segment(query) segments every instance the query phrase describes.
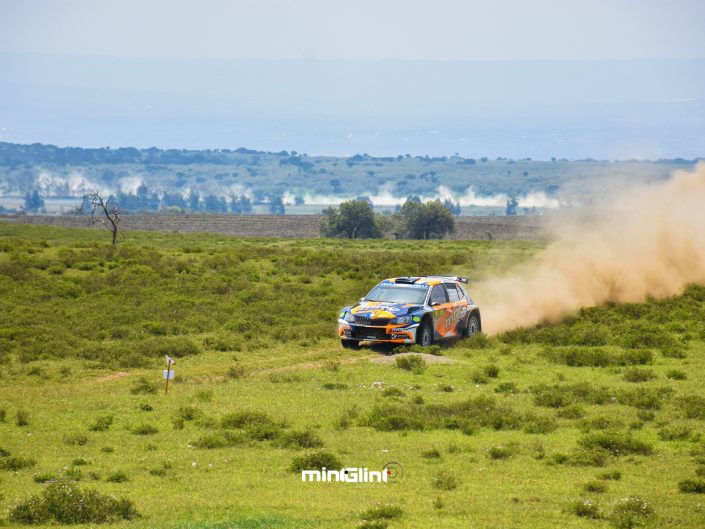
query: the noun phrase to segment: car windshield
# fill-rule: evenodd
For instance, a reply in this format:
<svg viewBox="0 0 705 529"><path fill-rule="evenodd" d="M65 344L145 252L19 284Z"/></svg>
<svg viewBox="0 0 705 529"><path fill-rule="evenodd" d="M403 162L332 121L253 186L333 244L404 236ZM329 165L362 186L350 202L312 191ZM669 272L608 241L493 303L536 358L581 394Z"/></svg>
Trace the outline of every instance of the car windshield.
<svg viewBox="0 0 705 529"><path fill-rule="evenodd" d="M385 302L411 304L423 304L425 300L428 288L410 287L388 286L376 286L364 299L366 301Z"/></svg>

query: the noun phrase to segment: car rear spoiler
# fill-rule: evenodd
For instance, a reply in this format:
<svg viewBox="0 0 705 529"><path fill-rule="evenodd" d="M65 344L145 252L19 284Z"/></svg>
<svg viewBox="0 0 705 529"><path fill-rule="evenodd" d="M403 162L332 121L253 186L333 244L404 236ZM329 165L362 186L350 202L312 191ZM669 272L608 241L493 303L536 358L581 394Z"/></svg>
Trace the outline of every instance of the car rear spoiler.
<svg viewBox="0 0 705 529"><path fill-rule="evenodd" d="M437 275L431 275L433 276L428 276L426 277L448 280L457 281L462 283L467 284L469 283L469 279L464 277L453 276Z"/></svg>

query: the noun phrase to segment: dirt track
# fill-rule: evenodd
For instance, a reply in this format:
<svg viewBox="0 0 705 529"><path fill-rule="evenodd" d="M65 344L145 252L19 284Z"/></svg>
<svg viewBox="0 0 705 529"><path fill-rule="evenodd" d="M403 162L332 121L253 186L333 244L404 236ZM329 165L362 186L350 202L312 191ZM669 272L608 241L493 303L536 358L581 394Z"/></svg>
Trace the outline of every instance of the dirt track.
<svg viewBox="0 0 705 529"><path fill-rule="evenodd" d="M150 214L125 214L121 226L124 230L162 231L169 232L199 232L218 233L238 236L257 237L314 238L319 236L319 226L323 217L319 215L290 215L282 216L260 215L194 214L172 215ZM544 238L548 218L539 216L465 216L456 218L456 231L448 238L459 240L470 240L511 239L530 240ZM0 221L41 224L69 227L86 227L86 217L34 215L0 215Z"/></svg>

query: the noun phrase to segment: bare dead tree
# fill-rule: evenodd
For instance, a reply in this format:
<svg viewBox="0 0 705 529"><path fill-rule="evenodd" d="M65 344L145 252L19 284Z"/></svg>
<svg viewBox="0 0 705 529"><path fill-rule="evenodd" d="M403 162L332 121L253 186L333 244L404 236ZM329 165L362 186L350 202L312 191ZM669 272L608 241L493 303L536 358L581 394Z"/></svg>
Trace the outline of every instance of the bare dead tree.
<svg viewBox="0 0 705 529"><path fill-rule="evenodd" d="M106 228L112 232L112 245L115 246L117 241L118 227L121 213L118 205L112 197L104 200L97 191L84 197L84 203L89 202L91 206L91 216L89 221L89 225L101 224Z"/></svg>

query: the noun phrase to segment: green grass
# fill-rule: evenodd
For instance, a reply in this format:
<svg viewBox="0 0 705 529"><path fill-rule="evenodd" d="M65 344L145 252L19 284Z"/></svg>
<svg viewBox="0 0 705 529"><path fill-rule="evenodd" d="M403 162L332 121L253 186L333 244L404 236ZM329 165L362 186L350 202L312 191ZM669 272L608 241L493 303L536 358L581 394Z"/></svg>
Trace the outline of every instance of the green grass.
<svg viewBox="0 0 705 529"><path fill-rule="evenodd" d="M454 343L439 349L450 364L427 363L424 369L401 369L394 363L372 363L382 354L367 347L344 351L335 337L336 310L359 297L381 276L418 271L460 273L479 278L502 272L540 248L540 243L435 241L421 245L402 240L366 243L319 240L241 240L208 235L132 234L113 254L101 232L0 224L0 410L0 523L9 523L9 508L39 502L52 479L79 479L78 488L130 501L136 510L113 526L136 528L290 528L383 526L397 528L534 527L609 528L644 522L672 528L701 527L702 515L698 503L705 453L705 393L700 382L705 374L705 288L693 286L674 299L583 310L557 325ZM293 469L338 464L376 470L393 461L402 466L404 475L390 484L304 483ZM168 395L163 392L164 350L178 357ZM48 270L64 262L61 274ZM656 339L639 335L654 330ZM19 411L28 421L15 421Z"/></svg>

